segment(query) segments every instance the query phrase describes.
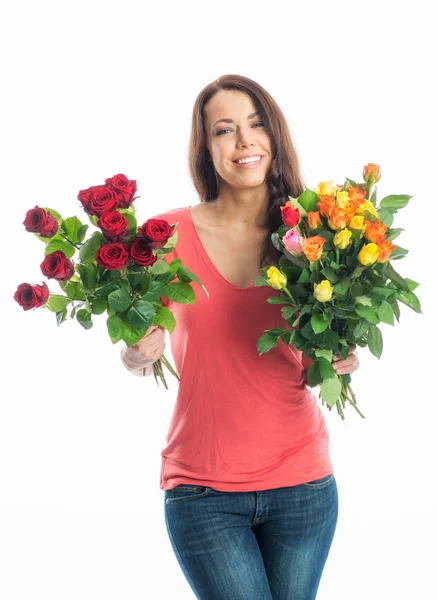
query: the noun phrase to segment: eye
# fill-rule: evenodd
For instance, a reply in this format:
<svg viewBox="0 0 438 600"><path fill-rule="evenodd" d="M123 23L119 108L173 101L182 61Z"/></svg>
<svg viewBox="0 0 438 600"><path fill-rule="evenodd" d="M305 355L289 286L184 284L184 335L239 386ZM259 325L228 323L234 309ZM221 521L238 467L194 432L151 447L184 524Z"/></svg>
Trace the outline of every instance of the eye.
<svg viewBox="0 0 438 600"><path fill-rule="evenodd" d="M231 129L227 128L226 129L220 130L217 133L216 131L216 135L221 135L226 131L231 131ZM255 127L256 125L260 125L264 126L264 123L262 122L258 122L252 125L254 126L251 127Z"/></svg>

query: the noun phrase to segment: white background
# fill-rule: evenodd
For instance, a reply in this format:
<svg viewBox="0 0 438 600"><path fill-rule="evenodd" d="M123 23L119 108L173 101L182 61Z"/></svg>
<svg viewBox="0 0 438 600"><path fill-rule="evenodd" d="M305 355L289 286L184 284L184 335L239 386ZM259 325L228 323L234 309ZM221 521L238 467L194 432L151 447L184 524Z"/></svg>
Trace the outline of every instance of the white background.
<svg viewBox="0 0 438 600"><path fill-rule="evenodd" d="M168 375L170 390L158 389L153 378L137 378L124 369L119 358L121 344L111 345L103 314L88 332L70 319L57 328L54 314L47 310L23 311L12 299L19 282L42 283L43 244L21 225L27 210L38 204L86 220L76 193L120 172L138 181L137 219L142 222L155 213L199 202L188 173L187 156L193 103L202 88L221 75L234 72L255 79L274 96L287 118L308 188L328 178L342 184L345 176L360 180L363 166L371 161L381 166L382 178L377 187L378 199L389 193L413 195L409 205L395 217L394 226L406 228L396 243L409 249L408 256L394 264L401 274L421 283L416 291L423 305L421 316L401 304L401 324L382 326L385 347L380 361L364 349L359 350L361 366L352 379L364 420L350 407L344 421L324 407L339 492L339 522L319 590L318 600L435 598L437 521L436 370L436 173L437 155L436 32L430 2L272 2L149 2L13 2L1 11L2 91L1 95L2 237L2 393L0 423L0 596L5 600L77 600L194 597L176 561L165 529L163 492L159 487L160 456L176 396L176 382ZM49 290L60 291L53 279ZM166 355L171 358L168 336Z"/></svg>

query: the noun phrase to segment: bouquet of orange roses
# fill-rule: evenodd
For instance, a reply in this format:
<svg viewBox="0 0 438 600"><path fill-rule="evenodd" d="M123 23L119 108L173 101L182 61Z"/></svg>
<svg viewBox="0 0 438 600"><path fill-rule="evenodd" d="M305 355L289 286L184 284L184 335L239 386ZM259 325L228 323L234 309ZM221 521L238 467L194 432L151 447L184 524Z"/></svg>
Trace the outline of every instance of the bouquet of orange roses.
<svg viewBox="0 0 438 600"><path fill-rule="evenodd" d="M195 303L195 293L189 282L196 281L205 289L196 275L183 266L178 258L168 264L162 257L173 250L178 240L177 224L173 225L162 219L149 219L138 227L133 203L137 189L136 180L130 180L121 173L105 180L105 184L90 187L79 192L78 198L89 220L96 230L86 239L89 224L83 224L76 215L65 219L55 210L37 206L27 211L23 226L45 244L44 259L40 266L43 275L58 282L62 293L51 293L46 283L38 284L20 283L13 297L25 311L39 307L46 308L55 313L58 326L65 321L68 313L85 329L91 329L94 316L106 313L108 334L113 344L123 340L129 348L141 339L150 326L159 325L172 333L176 323L173 315L161 300L163 296L179 303ZM179 380L178 375L163 354L153 365L155 380L159 386L158 376L168 390L161 362Z"/></svg>
<svg viewBox="0 0 438 600"><path fill-rule="evenodd" d="M344 419L343 409L348 401L363 418L352 389L350 374L337 375L332 366L333 353L338 354L342 360L348 357L350 344L366 347L379 359L383 348L382 332L378 326L383 322L394 326L394 317L400 321L399 301L421 314L420 302L414 291L419 284L411 279L402 277L393 267L392 262L406 256L408 250L392 243L404 229L393 227L394 214L407 205L412 195L388 195L377 204L376 189L372 192L373 185L380 179L380 167L371 163L364 167L363 174L364 183L357 183L347 177L343 185L334 185L332 181L321 182L314 191L307 189L296 199L288 196L289 201L281 208L283 223L272 236L273 245L282 253L278 266L264 267L264 275L257 279L256 285L267 285L281 291L280 295L269 298L267 302L283 304L282 314L290 329L283 327L268 330L258 339L258 351L261 355L277 345L280 338L284 343L293 345L314 361L308 370L307 381L311 387L320 385L320 397L330 410L336 405L339 415Z"/></svg>

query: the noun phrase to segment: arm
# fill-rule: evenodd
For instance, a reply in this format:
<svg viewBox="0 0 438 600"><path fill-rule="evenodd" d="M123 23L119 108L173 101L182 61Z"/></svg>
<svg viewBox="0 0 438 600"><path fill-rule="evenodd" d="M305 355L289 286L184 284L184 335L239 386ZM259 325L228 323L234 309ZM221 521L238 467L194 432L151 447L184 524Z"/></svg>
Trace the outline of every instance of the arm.
<svg viewBox="0 0 438 600"><path fill-rule="evenodd" d="M121 357L122 363L128 371L137 376L145 376L147 377L153 375L153 364L142 356L135 348L131 347L129 348L125 345L121 350ZM144 368L147 370L144 373Z"/></svg>

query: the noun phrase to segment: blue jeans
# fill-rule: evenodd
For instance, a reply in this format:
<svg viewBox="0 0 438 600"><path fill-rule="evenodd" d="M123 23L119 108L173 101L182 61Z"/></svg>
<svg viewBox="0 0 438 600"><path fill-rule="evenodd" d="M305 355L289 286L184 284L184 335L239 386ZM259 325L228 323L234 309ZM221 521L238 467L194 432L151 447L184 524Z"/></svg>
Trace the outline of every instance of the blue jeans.
<svg viewBox="0 0 438 600"><path fill-rule="evenodd" d="M193 485L179 485L164 492L165 522L171 544L182 571L197 598L203 600L314 600L335 532L338 514L338 496L335 474L303 484L260 491L242 492L222 492L209 487Z"/></svg>

